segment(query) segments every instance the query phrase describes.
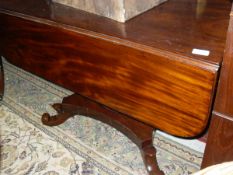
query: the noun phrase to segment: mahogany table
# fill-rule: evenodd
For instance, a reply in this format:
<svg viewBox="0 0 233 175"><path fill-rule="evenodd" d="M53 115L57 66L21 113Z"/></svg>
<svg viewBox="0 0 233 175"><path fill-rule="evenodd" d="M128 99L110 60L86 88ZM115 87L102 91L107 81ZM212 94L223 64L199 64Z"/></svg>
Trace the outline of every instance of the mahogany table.
<svg viewBox="0 0 233 175"><path fill-rule="evenodd" d="M5 57L9 62L25 70L74 92L75 94L64 98L62 103L52 105L59 112L55 117L45 113L42 117L42 121L45 125L54 126L62 123L76 114L82 114L102 121L116 128L130 138L140 149L149 174L164 174L159 169L156 162L156 153L152 141L152 133L155 128L176 136L190 138L201 136L209 128L209 135L203 163L203 167L213 164L233 159L233 117L233 80L232 76L233 71L232 50L232 20L228 30L231 2L227 0L171 0L123 24L104 18L45 0L32 1L28 0L0 0L0 55ZM0 76L0 95L3 96L3 72ZM228 31L227 44L225 48L227 31Z"/></svg>

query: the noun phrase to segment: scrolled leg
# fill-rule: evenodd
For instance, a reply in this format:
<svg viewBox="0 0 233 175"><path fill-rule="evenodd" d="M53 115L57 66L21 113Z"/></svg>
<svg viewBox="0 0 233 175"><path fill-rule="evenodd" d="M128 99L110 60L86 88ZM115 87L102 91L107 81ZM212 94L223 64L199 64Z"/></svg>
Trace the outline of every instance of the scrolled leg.
<svg viewBox="0 0 233 175"><path fill-rule="evenodd" d="M50 126L55 126L61 124L67 120L68 118L72 117L77 114L87 116L94 119L101 121L113 127L124 134L136 144L140 150L144 161L145 166L149 174L150 175L164 175L164 173L159 169L158 164L156 158L156 151L153 145L153 139L152 139L154 128L131 118L125 115L115 111L91 100L87 98L77 94L72 95L64 98L62 103L53 104L52 107L56 110L58 114L54 116L50 116L49 114L43 114L42 119L43 124Z"/></svg>
<svg viewBox="0 0 233 175"><path fill-rule="evenodd" d="M164 173L159 169L156 157L156 150L153 146L152 144L150 145L145 147L141 149L141 153L144 163L149 174L150 175L164 175Z"/></svg>
<svg viewBox="0 0 233 175"><path fill-rule="evenodd" d="M51 105L53 109L54 109L58 112L56 113L60 113L64 112L63 109L63 105L60 103L56 103Z"/></svg>
<svg viewBox="0 0 233 175"><path fill-rule="evenodd" d="M55 126L59 125L63 123L68 119L74 116L75 114L74 110L71 109L73 108L69 108L69 110L66 110L67 106L70 106L68 105L63 104L55 103L57 104L53 104L52 107L56 110L58 114L53 116L49 115L51 114L45 113L43 114L41 120L44 125L51 126Z"/></svg>

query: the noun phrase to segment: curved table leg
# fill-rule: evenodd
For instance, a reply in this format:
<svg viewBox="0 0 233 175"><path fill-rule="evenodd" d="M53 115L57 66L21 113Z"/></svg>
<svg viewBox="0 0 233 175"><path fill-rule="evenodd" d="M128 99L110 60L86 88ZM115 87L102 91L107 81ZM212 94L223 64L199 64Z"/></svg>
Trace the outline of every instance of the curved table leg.
<svg viewBox="0 0 233 175"><path fill-rule="evenodd" d="M143 149L140 149L143 160L147 170L150 175L164 175L164 174L159 168L158 163L156 157L156 150L153 145L152 142L151 144L147 146L142 148Z"/></svg>
<svg viewBox="0 0 233 175"><path fill-rule="evenodd" d="M150 175L163 175L164 173L159 169L156 158L156 151L153 146L153 142L152 138L154 129L151 127L138 121L131 118L130 117L115 111L105 106L95 102L87 98L77 94L72 95L64 98L61 104L55 104L51 106L59 113L53 117L48 114L43 114L42 119L43 124L51 126L55 126L65 122L68 118L72 117L77 114L87 116L96 119L105 123L115 128L124 134L138 146L140 150L147 170Z"/></svg>
<svg viewBox="0 0 233 175"><path fill-rule="evenodd" d="M51 116L47 113L44 113L42 116L41 120L44 125L52 126L56 126L61 124L65 122L68 119L72 117L77 113L75 113L76 109L75 106L63 104L53 104L52 107L57 111L57 115ZM67 106L66 110L63 110L64 106Z"/></svg>
<svg viewBox="0 0 233 175"><path fill-rule="evenodd" d="M0 102L3 98L4 92L4 74L2 61L2 57L0 55Z"/></svg>

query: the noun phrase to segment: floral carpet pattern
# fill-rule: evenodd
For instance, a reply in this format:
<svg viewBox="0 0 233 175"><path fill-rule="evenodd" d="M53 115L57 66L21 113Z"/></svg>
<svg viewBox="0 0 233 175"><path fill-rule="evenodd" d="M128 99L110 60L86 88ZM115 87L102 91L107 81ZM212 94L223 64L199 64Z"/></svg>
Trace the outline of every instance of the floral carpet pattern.
<svg viewBox="0 0 233 175"><path fill-rule="evenodd" d="M49 104L57 102L61 102L62 98L71 94L71 92L32 75L4 61L5 83L5 95L0 107L0 150L1 154L0 161L0 175L86 175L147 175L139 150L136 145L122 134L113 128L98 121L82 116L76 116L70 119L62 125L55 127L44 126L41 122L41 116L44 112L55 113ZM197 152L164 137L158 133L154 133L154 145L157 150L157 156L160 168L168 175L188 175L199 170L202 158L202 153Z"/></svg>

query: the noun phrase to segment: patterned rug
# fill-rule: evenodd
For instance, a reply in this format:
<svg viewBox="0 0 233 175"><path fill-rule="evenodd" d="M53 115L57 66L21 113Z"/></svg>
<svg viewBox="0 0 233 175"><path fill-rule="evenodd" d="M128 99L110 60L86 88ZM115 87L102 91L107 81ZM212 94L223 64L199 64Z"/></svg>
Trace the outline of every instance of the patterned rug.
<svg viewBox="0 0 233 175"><path fill-rule="evenodd" d="M55 127L43 126L40 120L43 113L47 111L52 114L56 112L48 105L57 102L61 102L62 98L71 94L71 92L32 75L4 61L5 81L5 95L0 108L0 149L1 153L0 162L0 174L3 175L83 175L147 175L139 150L136 145L122 134L113 128L98 121L82 116L77 116L70 119L62 125ZM160 168L168 175L187 175L199 170L202 158L202 153L193 150L164 136L164 135L156 132L154 135L154 145L157 150L157 156Z"/></svg>

